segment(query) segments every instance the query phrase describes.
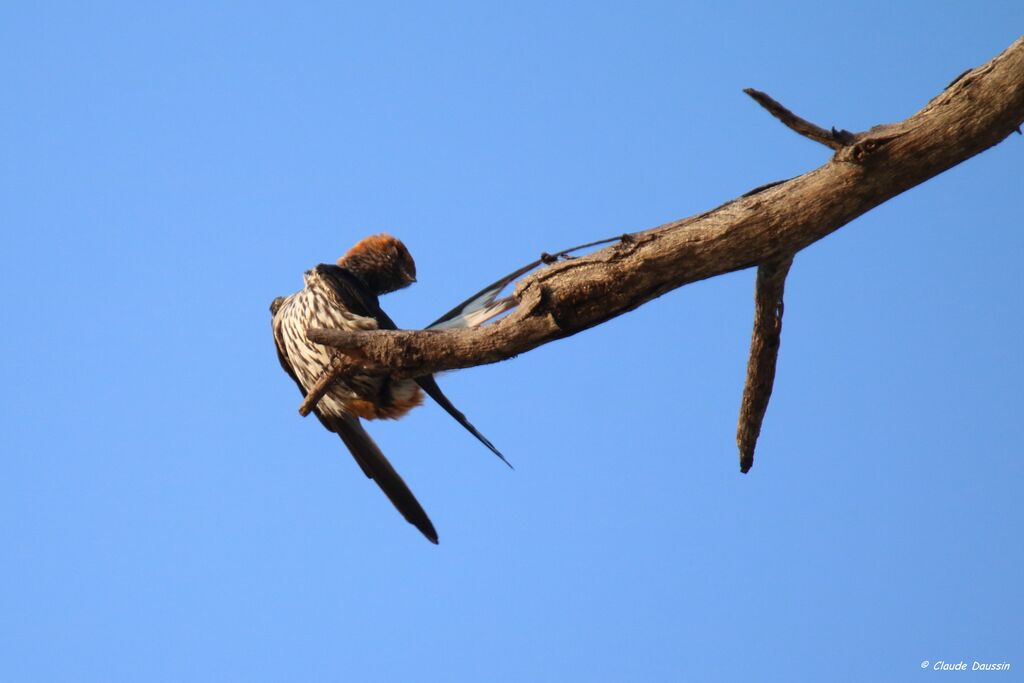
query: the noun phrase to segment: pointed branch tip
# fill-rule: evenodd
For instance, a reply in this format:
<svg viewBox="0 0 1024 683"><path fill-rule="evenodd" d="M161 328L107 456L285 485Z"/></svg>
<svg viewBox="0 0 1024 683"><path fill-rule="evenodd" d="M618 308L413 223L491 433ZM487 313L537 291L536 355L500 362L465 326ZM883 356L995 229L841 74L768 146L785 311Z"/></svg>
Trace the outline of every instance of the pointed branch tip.
<svg viewBox="0 0 1024 683"><path fill-rule="evenodd" d="M820 127L798 116L765 93L752 88L745 88L744 92L790 129L799 134L834 150L838 150L850 144L856 140L856 135L848 131L832 127L830 131Z"/></svg>
<svg viewBox="0 0 1024 683"><path fill-rule="evenodd" d="M304 417L314 410L336 380L351 373L356 366L347 360L340 354L335 354L328 365L324 369L319 379L312 389L308 392L299 408L299 414Z"/></svg>
<svg viewBox="0 0 1024 683"><path fill-rule="evenodd" d="M792 263L792 255L781 260L763 264L758 267L755 290L755 315L745 384L741 404L736 437L740 455L740 470L746 474L752 466L756 444L772 392L780 343L784 305L783 299L785 280Z"/></svg>

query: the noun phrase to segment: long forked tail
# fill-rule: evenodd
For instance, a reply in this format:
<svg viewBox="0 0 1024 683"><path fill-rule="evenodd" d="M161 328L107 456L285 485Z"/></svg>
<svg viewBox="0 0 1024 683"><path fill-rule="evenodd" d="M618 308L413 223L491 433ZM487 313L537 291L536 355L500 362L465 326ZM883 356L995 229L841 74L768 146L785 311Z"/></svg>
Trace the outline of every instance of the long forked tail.
<svg viewBox="0 0 1024 683"><path fill-rule="evenodd" d="M355 416L325 418L325 424L339 435L367 476L374 480L397 509L409 523L413 524L424 536L434 544L438 544L438 535L428 516L411 491Z"/></svg>
<svg viewBox="0 0 1024 683"><path fill-rule="evenodd" d="M457 409L445 395L440 388L432 375L416 378L416 381L423 390L461 425L496 455L510 468L514 469L508 461L496 447L470 423L463 413Z"/></svg>

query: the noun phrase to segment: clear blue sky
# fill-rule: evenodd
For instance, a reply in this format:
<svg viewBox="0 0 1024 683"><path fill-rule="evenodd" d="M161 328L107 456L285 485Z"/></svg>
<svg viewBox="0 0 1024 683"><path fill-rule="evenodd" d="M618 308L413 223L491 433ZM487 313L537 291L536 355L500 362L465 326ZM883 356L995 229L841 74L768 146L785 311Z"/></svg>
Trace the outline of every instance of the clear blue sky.
<svg viewBox="0 0 1024 683"><path fill-rule="evenodd" d="M757 86L817 123L857 130L911 115L958 74L1006 48L1024 28L1024 4L1011 1L972 3L520 3L512 4L8 3L0 13L0 217L4 231L1 448L0 677L6 681L898 681L939 676L920 661L1007 661L1024 671L1021 438L1024 139L1017 136L872 212L798 255L789 283L779 377L752 473L740 475L733 439L752 316L752 271L737 273L674 291L624 318L501 364L443 376L447 393L518 467L511 472L433 405L370 430L416 492L441 532L439 548L426 543L358 470L338 439L296 412L300 397L275 360L267 307L272 297L299 289L303 269L335 258L361 236L386 229L405 240L418 262L419 284L383 300L399 325L421 326L485 283L546 251L700 212L762 183L799 174L827 161L828 151L785 130L740 92Z"/></svg>

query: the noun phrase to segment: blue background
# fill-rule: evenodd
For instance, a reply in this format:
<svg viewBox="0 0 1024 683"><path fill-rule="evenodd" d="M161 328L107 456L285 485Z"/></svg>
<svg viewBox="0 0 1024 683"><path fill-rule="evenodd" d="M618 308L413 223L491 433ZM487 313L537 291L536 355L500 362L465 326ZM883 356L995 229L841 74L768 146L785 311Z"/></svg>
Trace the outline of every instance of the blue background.
<svg viewBox="0 0 1024 683"><path fill-rule="evenodd" d="M500 364L447 375L440 380L451 397L518 467L512 473L432 404L399 422L368 426L429 511L442 536L439 548L426 543L359 471L337 438L296 414L300 396L275 360L267 307L272 297L299 289L303 269L335 258L365 234L386 230L404 239L417 259L420 283L383 301L399 325L421 326L482 285L549 250L655 225L708 209L760 184L802 173L827 161L828 151L785 130L740 91L756 86L820 125L858 130L911 115L957 75L1006 49L1024 27L1024 5L1015 1L972 3L601 3L436 4L8 3L0 13L0 178L4 300L0 602L0 678L6 681L431 681L904 680L937 676L920 661L1008 661L1023 670L1021 564L1022 215L1024 138L1016 137L895 199L798 255L789 282L779 375L752 473L738 473L734 434L752 316L752 270L688 286L598 328Z"/></svg>

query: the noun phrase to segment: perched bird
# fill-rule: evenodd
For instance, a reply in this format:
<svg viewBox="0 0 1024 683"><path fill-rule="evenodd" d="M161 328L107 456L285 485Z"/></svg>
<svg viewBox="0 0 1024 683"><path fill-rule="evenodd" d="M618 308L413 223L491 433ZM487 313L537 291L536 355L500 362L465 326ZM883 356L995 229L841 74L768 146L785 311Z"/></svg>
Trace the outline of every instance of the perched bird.
<svg viewBox="0 0 1024 683"><path fill-rule="evenodd" d="M280 364L306 396L341 351L308 341L305 331L312 327L353 331L398 328L378 304L378 296L406 287L416 281L416 267L411 255L403 243L390 235L380 234L362 239L334 264L320 264L304 274L304 289L290 296L276 298L271 306L273 332ZM397 419L422 403L424 391L486 446L503 460L501 453L467 421L443 393L432 376L410 379L395 379L385 372L360 371L335 380L314 409L318 419L329 430L338 434L366 475L374 480L404 517L434 543L438 542L437 532L427 515L408 487L361 425L360 419Z"/></svg>

